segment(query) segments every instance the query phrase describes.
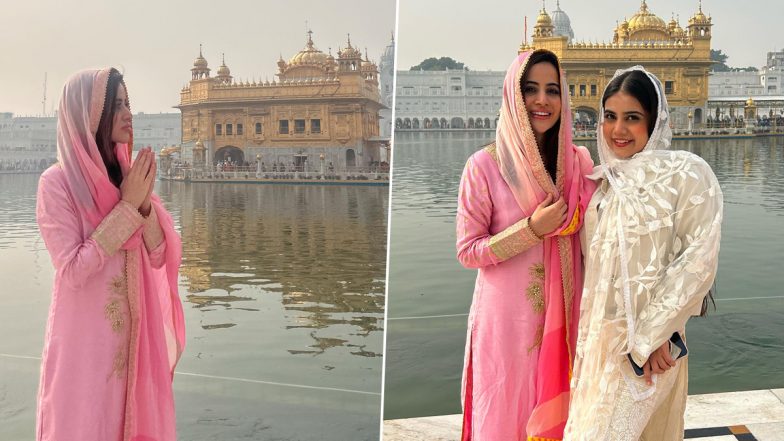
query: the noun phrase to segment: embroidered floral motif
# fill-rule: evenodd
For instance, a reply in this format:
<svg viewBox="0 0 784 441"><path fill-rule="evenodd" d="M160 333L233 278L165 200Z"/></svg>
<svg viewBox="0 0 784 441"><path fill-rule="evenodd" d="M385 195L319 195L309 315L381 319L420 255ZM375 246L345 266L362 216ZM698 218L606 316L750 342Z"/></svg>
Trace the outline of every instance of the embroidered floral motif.
<svg viewBox="0 0 784 441"><path fill-rule="evenodd" d="M126 351L121 349L117 351L114 357L112 365L112 374L118 379L122 378L124 373L126 369L128 357Z"/></svg>
<svg viewBox="0 0 784 441"><path fill-rule="evenodd" d="M539 349L541 346L543 339L544 329L544 325L539 325L535 334L533 343L527 350L529 354L533 351Z"/></svg>
<svg viewBox="0 0 784 441"><path fill-rule="evenodd" d="M493 159L498 164L498 160L497 147L495 143L492 143L484 148L484 149Z"/></svg>
<svg viewBox="0 0 784 441"><path fill-rule="evenodd" d="M109 299L104 308L104 315L109 323L112 332L119 335L121 340L115 353L112 363L112 370L109 376L113 376L118 379L122 379L126 370L128 357L127 340L121 336L127 333L127 327L126 325L129 321L129 316L127 290L127 279L124 271L110 280L109 285Z"/></svg>
<svg viewBox="0 0 784 441"><path fill-rule="evenodd" d="M110 285L111 298L104 308L104 313L105 317L110 323L113 332L118 333L122 331L125 323L125 319L121 303L125 296L126 287L125 280L123 275L119 275L111 280Z"/></svg>
<svg viewBox="0 0 784 441"><path fill-rule="evenodd" d="M539 313L543 313L545 309L543 290L543 284L545 275L544 265L541 263L536 263L529 270L532 280L526 291L526 295L529 301L531 302L534 312Z"/></svg>

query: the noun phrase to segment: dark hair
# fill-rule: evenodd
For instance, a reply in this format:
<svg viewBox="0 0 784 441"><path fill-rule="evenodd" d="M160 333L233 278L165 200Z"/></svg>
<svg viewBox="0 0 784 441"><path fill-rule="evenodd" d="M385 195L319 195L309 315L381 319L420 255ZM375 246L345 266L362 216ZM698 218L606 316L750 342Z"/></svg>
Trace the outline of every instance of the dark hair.
<svg viewBox="0 0 784 441"><path fill-rule="evenodd" d="M546 169L554 182L556 177L558 150L558 139L561 121L559 114L559 118L552 128L546 131L543 137L544 141L544 145L538 147ZM535 65L544 62L549 63L555 67L559 80L561 75L559 64L557 57L554 53L546 50L536 50L531 55L528 61L524 72L520 80L520 85L521 91L524 90L524 83L530 69ZM562 93L560 86L559 93Z"/></svg>
<svg viewBox="0 0 784 441"><path fill-rule="evenodd" d="M709 305L709 301L712 305L715 312L716 310L716 305L714 297L714 293L716 290L716 282L714 279L714 283L709 290L707 294L703 299L701 308L699 316L703 317L707 316Z"/></svg>
<svg viewBox="0 0 784 441"><path fill-rule="evenodd" d="M624 73L612 80L605 89L602 99L602 106L604 107L608 98L619 92L623 92L635 98L647 113L648 123L648 137L652 135L655 125L658 107L658 98L655 86L645 72L638 70L633 70Z"/></svg>
<svg viewBox="0 0 784 441"><path fill-rule="evenodd" d="M125 88L123 77L116 69L112 68L109 75L102 113L95 137L97 146L107 170L108 175L112 183L119 188L123 179L120 165L115 153L115 144L112 140L112 128L115 112L115 103L118 87L121 83Z"/></svg>

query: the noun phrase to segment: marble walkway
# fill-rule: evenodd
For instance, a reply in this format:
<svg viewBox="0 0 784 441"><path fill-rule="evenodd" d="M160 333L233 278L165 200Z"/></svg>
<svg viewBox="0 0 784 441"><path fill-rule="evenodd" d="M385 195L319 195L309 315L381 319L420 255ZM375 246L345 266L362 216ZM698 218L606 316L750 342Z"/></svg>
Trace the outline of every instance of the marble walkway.
<svg viewBox="0 0 784 441"><path fill-rule="evenodd" d="M688 396L685 418L685 439L699 441L784 441L784 389L763 390L697 395ZM456 441L460 439L461 415L446 415L430 417L390 420L384 422L383 441Z"/></svg>

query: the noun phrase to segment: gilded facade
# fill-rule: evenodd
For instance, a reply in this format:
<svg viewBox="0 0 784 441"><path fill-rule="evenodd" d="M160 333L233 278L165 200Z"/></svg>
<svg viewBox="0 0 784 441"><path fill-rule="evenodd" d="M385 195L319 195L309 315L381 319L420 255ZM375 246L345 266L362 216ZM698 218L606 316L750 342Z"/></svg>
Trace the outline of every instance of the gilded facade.
<svg viewBox="0 0 784 441"><path fill-rule="evenodd" d="M278 163L316 170L320 161L329 162L337 168L368 167L380 161L384 141L379 135L379 111L385 108L380 98L377 66L353 46L349 37L345 47L338 51L336 58L317 49L312 38L312 32L308 32L305 47L286 62L282 57L277 61L277 79L272 81L237 81L224 61L213 76L206 60L200 52L193 64L190 83L182 89L179 107L182 113L182 160L191 162L195 166L210 165L227 160L239 164L259 160L267 164Z"/></svg>
<svg viewBox="0 0 784 441"><path fill-rule="evenodd" d="M686 29L682 28L675 16L668 22L654 14L643 0L638 11L629 19L622 19L613 31L612 40L607 42L570 42L569 36L557 34L553 20L544 8L539 12L531 42L522 44L520 51L543 48L550 50L557 54L565 70L572 102L578 120L590 123L597 120L601 94L616 70L640 64L657 76L663 83L675 126L685 127L691 114L695 126L704 123L708 90L709 69L711 65L710 48L712 20L703 13L700 1L698 9L688 21Z"/></svg>

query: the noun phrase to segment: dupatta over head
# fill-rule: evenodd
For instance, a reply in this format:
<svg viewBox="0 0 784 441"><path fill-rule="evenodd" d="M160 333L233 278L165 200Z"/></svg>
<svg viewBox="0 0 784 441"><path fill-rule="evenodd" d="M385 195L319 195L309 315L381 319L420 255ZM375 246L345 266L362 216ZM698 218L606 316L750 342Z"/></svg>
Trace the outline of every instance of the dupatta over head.
<svg viewBox="0 0 784 441"><path fill-rule="evenodd" d="M563 70L560 66L561 112L559 123L557 164L555 183L545 168L528 116L523 98L521 83L531 57L538 50L520 53L507 71L503 86L503 97L496 137L496 144L501 175L511 190L523 213L532 214L537 206L551 193L555 199L562 197L568 206L566 223L544 238L544 264L545 272L544 293L545 309L544 328L537 368L536 404L525 430L529 440L561 440L568 414L570 382L577 331L577 322L582 284L582 261L578 231L582 225L584 213L595 188L595 183L585 177L592 172L593 164L587 149L572 145L571 115L567 85Z"/></svg>
<svg viewBox="0 0 784 441"><path fill-rule="evenodd" d="M152 205L164 233L165 247L165 262L161 268L152 268L142 236L142 228L135 232L121 248L126 251L126 272L131 323L124 435L124 441L175 440L175 419L172 386L174 367L182 352L185 341L183 312L178 293L178 271L181 260L181 241L174 228L173 220L157 196L152 194ZM59 106L57 132L58 159L65 176L79 215L96 228L121 199L121 192L110 180L96 142L96 134L104 107L115 103L105 103L111 68L98 70L84 70L73 75L65 85ZM116 144L115 151L124 176L130 168L131 144Z"/></svg>
<svg viewBox="0 0 784 441"><path fill-rule="evenodd" d="M597 132L597 138L598 150L601 163L600 172L608 181L613 190L619 195L634 194L643 183L620 178L624 175L628 175L636 169L641 167L640 161L648 161L648 154L639 154L663 150L669 150L672 142L672 131L670 127L670 119L668 103L660 81L652 74L639 65L624 69L620 69L616 71L611 81L628 72L635 71L641 71L646 75L655 88L658 105L654 128L646 144L642 150L630 158L626 159L618 158L609 146L601 128L604 123L604 103L600 109L600 122ZM628 330L627 339L627 349L630 353L634 346L635 334L635 315L633 311L630 283L630 277L627 265L620 264L625 312ZM632 235L624 231L624 222L628 223L625 214L621 212L622 205L618 205L617 234L619 244L626 244L626 237ZM619 246L619 254L621 262L629 262L628 255L630 251L624 246Z"/></svg>

